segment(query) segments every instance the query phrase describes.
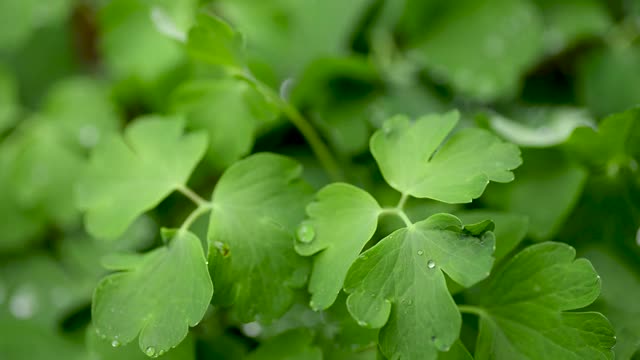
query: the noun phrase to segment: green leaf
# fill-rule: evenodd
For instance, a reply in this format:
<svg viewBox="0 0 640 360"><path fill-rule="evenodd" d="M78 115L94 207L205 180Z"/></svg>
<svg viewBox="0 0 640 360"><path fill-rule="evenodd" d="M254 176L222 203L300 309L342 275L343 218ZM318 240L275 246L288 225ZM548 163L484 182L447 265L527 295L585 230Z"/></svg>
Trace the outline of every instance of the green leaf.
<svg viewBox="0 0 640 360"><path fill-rule="evenodd" d="M280 80L300 73L310 62L319 57L340 55L348 52L350 38L355 30L360 18L365 15L367 7L373 2L369 0L354 0L347 3L340 0L329 0L314 2L302 2L295 0L282 0L263 2L248 0L226 0L220 2L221 11L247 38L249 55L258 61L265 62L273 67Z"/></svg>
<svg viewBox="0 0 640 360"><path fill-rule="evenodd" d="M301 180L302 167L294 161L280 155L260 153L235 163L221 177L212 195L213 209L210 220L208 239L211 245L219 251L209 252L213 256L212 271L217 293L213 301L227 305L235 304L235 310L240 320L246 322L258 319L269 321L282 315L293 302L294 289L302 287L306 282L309 268L307 260L294 253L294 236L295 228L303 218L304 207L309 200L311 193L309 186Z"/></svg>
<svg viewBox="0 0 640 360"><path fill-rule="evenodd" d="M603 2L596 0L565 0L560 2L551 0L535 0L542 12L545 24L545 28L543 40L547 51L551 53L557 53L570 47L582 40L591 37L603 35L609 30L612 25L612 20L608 10Z"/></svg>
<svg viewBox="0 0 640 360"><path fill-rule="evenodd" d="M587 107L598 116L604 116L616 112L623 111L640 103L640 45L619 46L597 49L583 57L577 69L577 88L581 103Z"/></svg>
<svg viewBox="0 0 640 360"><path fill-rule="evenodd" d="M584 255L594 264L602 278L602 292L600 298L593 304L593 308L604 313L611 322L615 330L617 340L614 350L616 359L632 359L640 348L640 324L637 320L640 316L640 304L637 300L640 296L640 275L637 270L626 264L623 258L609 253L603 249L594 248L587 251Z"/></svg>
<svg viewBox="0 0 640 360"><path fill-rule="evenodd" d="M512 250L516 248L524 238L527 233L529 222L528 216L498 211L480 209L476 210L457 212L455 214L463 223L474 224L489 219L495 224L494 232L496 240L496 249L494 255L496 263L508 255Z"/></svg>
<svg viewBox="0 0 640 360"><path fill-rule="evenodd" d="M207 143L206 135L202 133L183 135L183 121L176 118L163 118L155 116L146 116L138 119L126 128L124 136L114 135L108 137L95 148L91 155L90 163L78 186L77 197L78 206L86 212L86 225L89 232L97 237L114 238L123 233L126 229L139 215L153 208L174 190L185 185L191 173L204 154Z"/></svg>
<svg viewBox="0 0 640 360"><path fill-rule="evenodd" d="M493 263L492 254L494 250L495 238L489 230L492 226L490 222L482 229L474 229L473 234L463 226L458 218L448 214L436 214L425 220L396 231L362 254L350 268L345 284L345 291L350 294L346 302L352 315L361 325L375 328L382 327L379 337L379 346L384 356L395 359L435 359L438 351L447 351L459 337L461 316L447 288L444 273L463 286L468 287L487 277Z"/></svg>
<svg viewBox="0 0 640 360"><path fill-rule="evenodd" d="M160 9L180 27L185 28L190 25L192 17L198 1L192 0L181 1L157 0L146 1L140 0L113 0L102 8L99 14L100 40L100 46L107 68L119 78L136 78L145 82L157 80L161 76L183 62L185 57L179 43L163 34L156 29L152 20L152 9Z"/></svg>
<svg viewBox="0 0 640 360"><path fill-rule="evenodd" d="M378 216L381 210L375 199L365 191L351 185L343 183L334 183L323 188L317 193L315 201L306 207L308 218L298 228L297 240L295 246L297 252L305 257L315 254L312 273L308 290L312 293L311 307L318 310L327 308L332 305L341 289L349 268L376 230Z"/></svg>
<svg viewBox="0 0 640 360"><path fill-rule="evenodd" d="M42 4L36 0L25 0L17 2L9 1L4 1L0 3L0 52L15 50L25 43L36 29L52 24L66 21L73 9L74 1L70 0L53 0L47 3L46 11L41 8Z"/></svg>
<svg viewBox="0 0 640 360"><path fill-rule="evenodd" d="M178 231L167 247L162 247L145 254L133 257L128 255L125 261L111 262L111 268L119 271L104 278L98 285L95 292L92 307L92 319L97 331L100 336L118 344L128 344L139 335L139 348L150 356L158 356L176 346L187 336L188 328L197 325L203 317L211 299L213 290L200 240L194 235L185 231Z"/></svg>
<svg viewBox="0 0 640 360"><path fill-rule="evenodd" d="M284 333L272 339L265 341L261 346L246 357L246 360L322 360L322 353L320 349L312 344L313 338L310 332L303 330L293 330Z"/></svg>
<svg viewBox="0 0 640 360"><path fill-rule="evenodd" d="M526 0L491 0L482 2L468 1L454 8L432 24L423 39L416 44L413 52L418 61L423 65L435 76L446 80L456 91L482 101L492 101L516 92L522 75L542 54L542 38L543 24L539 13L531 2Z"/></svg>
<svg viewBox="0 0 640 360"><path fill-rule="evenodd" d="M89 356L89 360L119 360L123 359L130 360L148 360L149 358L145 353L141 352L139 348L133 343L123 345L109 341L98 336L93 326L88 326L86 334L86 344ZM162 357L163 360L190 360L195 359L195 342L193 336L188 336L175 348Z"/></svg>
<svg viewBox="0 0 640 360"><path fill-rule="evenodd" d="M516 180L508 184L494 184L486 192L483 198L491 207L518 214L528 216L530 224L528 234L531 238L537 241L550 240L558 233L576 205L584 188L588 175L584 168L558 151L553 149L545 150L528 150L523 153L524 165L516 171Z"/></svg>
<svg viewBox="0 0 640 360"><path fill-rule="evenodd" d="M615 343L614 331L605 317L596 312L568 312L589 305L598 297L600 290L600 279L587 259L575 259L575 250L566 244L549 242L531 246L522 251L509 261L500 272L491 277L483 293L480 328L475 355L476 359L607 359L613 359L612 347Z"/></svg>
<svg viewBox="0 0 640 360"><path fill-rule="evenodd" d="M370 143L371 152L376 160L387 183L400 192L421 198L430 198L449 203L467 203L481 195L489 181L506 182L513 180L512 170L521 165L520 152L516 146L501 141L496 137L483 129L467 128L458 132L442 145L442 143L457 123L459 116L458 112L454 111L441 115L436 114L424 116L412 123L406 116L396 116L386 121L383 127L372 136Z"/></svg>
<svg viewBox="0 0 640 360"><path fill-rule="evenodd" d="M8 129L14 126L18 119L20 113L20 109L18 99L17 82L6 67L0 65L0 137Z"/></svg>
<svg viewBox="0 0 640 360"><path fill-rule="evenodd" d="M48 120L60 129L69 142L83 148L92 148L103 138L119 129L121 121L119 112L105 85L89 78L78 77L66 79L52 88L45 99L43 112Z"/></svg>
<svg viewBox="0 0 640 360"><path fill-rule="evenodd" d="M197 17L197 24L189 30L187 44L187 49L190 56L194 59L207 64L235 70L240 72L244 71L246 61L245 57L244 42L242 36L238 33L228 24L216 16L208 14L202 14Z"/></svg>
<svg viewBox="0 0 640 360"><path fill-rule="evenodd" d="M179 87L173 95L173 107L176 113L185 114L187 121L187 126L194 129L201 129L206 130L209 136L209 149L206 158L213 167L219 169L227 167L235 161L248 154L252 148L258 127L272 115L260 110L266 107L265 100L251 85L241 80L230 78L220 79L221 80L197 81L190 82Z"/></svg>

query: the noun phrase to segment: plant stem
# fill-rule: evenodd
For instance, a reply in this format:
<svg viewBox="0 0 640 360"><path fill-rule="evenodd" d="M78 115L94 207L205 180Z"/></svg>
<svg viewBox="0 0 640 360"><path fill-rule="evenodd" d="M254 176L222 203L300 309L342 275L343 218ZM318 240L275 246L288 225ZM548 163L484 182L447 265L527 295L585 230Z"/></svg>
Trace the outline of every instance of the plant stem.
<svg viewBox="0 0 640 360"><path fill-rule="evenodd" d="M253 75L243 72L234 72L233 74L255 85L259 92L276 104L289 120L300 132L308 143L317 159L333 181L339 181L344 180L344 174L338 162L313 126L293 105L283 98L273 89L254 77Z"/></svg>
<svg viewBox="0 0 640 360"><path fill-rule="evenodd" d="M184 195L200 207L203 206L207 205L207 207L210 203L210 202L206 200L189 188L183 185L179 185L175 189Z"/></svg>
<svg viewBox="0 0 640 360"><path fill-rule="evenodd" d="M462 313L472 314L476 315L480 317L487 317L487 314L485 310L479 307L474 306L470 305L458 305L458 310Z"/></svg>
<svg viewBox="0 0 640 360"><path fill-rule="evenodd" d="M407 193L403 193L402 192L401 197L396 207L397 209L402 210L403 210L404 207L409 196Z"/></svg>
<svg viewBox="0 0 640 360"><path fill-rule="evenodd" d="M397 208L384 208L380 211L379 215L394 215L398 217L403 220L403 221L407 227L411 227L413 224L406 214L402 209L395 207Z"/></svg>
<svg viewBox="0 0 640 360"><path fill-rule="evenodd" d="M207 204L200 205L190 213L183 223L179 228L179 232L183 232L188 230L198 218L208 212L212 209L212 205L209 203L205 203Z"/></svg>

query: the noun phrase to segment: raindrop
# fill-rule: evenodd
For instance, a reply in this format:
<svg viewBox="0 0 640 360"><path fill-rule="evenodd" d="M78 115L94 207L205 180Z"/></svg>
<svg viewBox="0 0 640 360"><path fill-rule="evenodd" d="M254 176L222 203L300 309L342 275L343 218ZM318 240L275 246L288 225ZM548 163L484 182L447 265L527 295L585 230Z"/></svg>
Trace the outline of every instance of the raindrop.
<svg viewBox="0 0 640 360"><path fill-rule="evenodd" d="M364 321L360 320L357 322L359 326L363 327L367 327L368 325L369 324Z"/></svg>
<svg viewBox="0 0 640 360"><path fill-rule="evenodd" d="M297 240L303 243L310 243L315 237L315 230L312 225L311 225L307 223L303 223L298 227L296 231Z"/></svg>
<svg viewBox="0 0 640 360"><path fill-rule="evenodd" d="M427 263L427 267L430 269L431 269L435 268L436 264L433 260L429 260Z"/></svg>
<svg viewBox="0 0 640 360"><path fill-rule="evenodd" d="M92 148L97 144L100 139L100 133L97 127L91 124L87 124L82 126L78 131L78 140L81 145L87 148Z"/></svg>
<svg viewBox="0 0 640 360"><path fill-rule="evenodd" d="M249 337L255 337L259 336L262 332L262 326L257 322L251 322L242 325L242 330L245 335Z"/></svg>
<svg viewBox="0 0 640 360"><path fill-rule="evenodd" d="M114 340L111 342L111 346L115 348L115 347L119 347L121 345L119 341L118 340Z"/></svg>
<svg viewBox="0 0 640 360"><path fill-rule="evenodd" d="M422 250L418 250L417 253L420 257L421 256L424 254L424 251Z"/></svg>
<svg viewBox="0 0 640 360"><path fill-rule="evenodd" d="M35 292L32 287L28 286L23 286L17 290L10 300L9 305L10 311L16 318L21 319L27 319L32 317L35 313L38 307L38 303Z"/></svg>
<svg viewBox="0 0 640 360"><path fill-rule="evenodd" d="M147 356L154 357L156 355L156 351L154 347L151 346L146 348L145 353Z"/></svg>

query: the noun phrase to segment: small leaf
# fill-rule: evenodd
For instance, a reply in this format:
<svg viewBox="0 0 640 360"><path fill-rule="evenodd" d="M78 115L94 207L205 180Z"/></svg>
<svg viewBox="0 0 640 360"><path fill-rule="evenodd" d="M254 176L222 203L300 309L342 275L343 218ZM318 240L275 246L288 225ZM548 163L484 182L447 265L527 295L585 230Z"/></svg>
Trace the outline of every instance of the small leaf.
<svg viewBox="0 0 640 360"><path fill-rule="evenodd" d="M312 309L325 309L332 305L341 289L348 270L364 246L373 235L376 229L378 216L381 209L375 199L365 191L344 183L335 183L322 188L316 196L316 200L307 207L307 213L309 218L302 223L301 227L307 227L314 230L314 240L307 242L299 237L296 243L296 251L300 254L306 256L315 254L313 268L309 286L309 290L312 295Z"/></svg>
<svg viewBox="0 0 640 360"><path fill-rule="evenodd" d="M194 59L210 65L218 66L243 71L245 64L244 43L240 34L235 31L232 27L217 16L206 14L200 14L197 18L197 24L188 32L187 49L191 57Z"/></svg>
<svg viewBox="0 0 640 360"><path fill-rule="evenodd" d="M151 209L178 187L185 185L191 173L204 154L208 138L202 133L182 135L184 121L174 118L163 118L155 116L141 117L126 128L124 136L112 135L99 144L92 153L89 165L78 186L77 197L78 206L87 212L86 223L88 231L96 237L114 238L123 233L126 229L139 215Z"/></svg>
<svg viewBox="0 0 640 360"><path fill-rule="evenodd" d="M589 305L598 297L600 290L600 280L590 263L584 259L575 260L575 250L566 244L549 242L530 246L508 261L502 270L491 277L483 293L480 327L475 356L478 360L499 358L514 359L613 359L612 347L615 343L614 331L605 317L596 312L567 312Z"/></svg>
<svg viewBox="0 0 640 360"><path fill-rule="evenodd" d="M213 301L226 305L234 304L239 319L245 323L259 319L268 321L278 317L286 311L293 301L294 289L302 287L306 282L308 271L308 262L294 252L294 233L304 214L304 208L311 195L311 188L301 180L302 167L294 161L283 156L261 152L235 163L222 176L213 193L213 209L210 220L208 237L210 245L215 249L210 252L213 257L212 268L217 294Z"/></svg>
<svg viewBox="0 0 640 360"><path fill-rule="evenodd" d="M175 237L167 247L162 247L137 257L126 256L126 261L112 261L112 265L119 264L118 272L103 279L96 288L92 306L92 319L98 333L110 341L116 341L122 345L128 344L139 335L139 348L150 356L157 356L176 346L187 336L188 328L197 325L204 315L209 305L213 289L200 239L188 232L177 232Z"/></svg>
<svg viewBox="0 0 640 360"><path fill-rule="evenodd" d="M458 122L459 112L453 111L442 115L428 115L420 118L413 123L405 116L396 116L386 121L382 128L373 135L370 142L371 151L376 160L387 183L397 190L419 198L429 198L449 203L466 203L480 196L490 181L508 182L514 179L511 170L521 165L520 152L516 146L500 141L497 137L482 129L468 128L458 132L442 145L445 138Z"/></svg>
<svg viewBox="0 0 640 360"><path fill-rule="evenodd" d="M379 337L380 349L387 358L428 359L436 358L438 351L447 351L459 337L461 316L447 288L444 272L461 285L468 287L487 277L493 262L494 236L490 231L478 236L473 236L465 232L460 220L450 214L436 214L426 220L396 231L362 254L350 268L345 284L345 292L350 293L347 304L352 315L361 325L375 328L382 327Z"/></svg>

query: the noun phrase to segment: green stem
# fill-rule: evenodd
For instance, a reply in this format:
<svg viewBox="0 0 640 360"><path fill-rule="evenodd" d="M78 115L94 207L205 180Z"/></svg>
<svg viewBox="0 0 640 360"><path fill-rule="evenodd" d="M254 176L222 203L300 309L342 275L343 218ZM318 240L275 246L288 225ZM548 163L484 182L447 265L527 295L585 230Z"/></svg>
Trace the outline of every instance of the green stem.
<svg viewBox="0 0 640 360"><path fill-rule="evenodd" d="M208 212L212 209L212 205L208 203L207 204L199 205L196 209L192 211L179 228L179 232L183 232L188 230L198 218Z"/></svg>
<svg viewBox="0 0 640 360"><path fill-rule="evenodd" d="M210 202L206 200L189 188L183 185L179 185L175 189L184 195L200 207L201 206L209 205L211 203Z"/></svg>
<svg viewBox="0 0 640 360"><path fill-rule="evenodd" d="M402 193L401 197L396 207L397 209L402 210L403 210L404 207L409 196L407 193Z"/></svg>
<svg viewBox="0 0 640 360"><path fill-rule="evenodd" d="M259 91L266 97L273 102L277 104L280 109L294 126L299 130L311 148L314 154L333 181L340 181L344 180L344 175L342 169L333 155L318 133L308 120L291 104L280 96L276 91L251 75L242 72L238 72L233 74L254 84Z"/></svg>
<svg viewBox="0 0 640 360"><path fill-rule="evenodd" d="M379 215L383 216L386 215L394 215L400 218L404 222L407 227L411 227L413 224L409 218L403 210L399 208L384 208L380 211Z"/></svg>
<svg viewBox="0 0 640 360"><path fill-rule="evenodd" d="M462 313L474 314L480 317L487 317L487 314L485 310L479 307L474 306L470 305L458 305L458 310Z"/></svg>

